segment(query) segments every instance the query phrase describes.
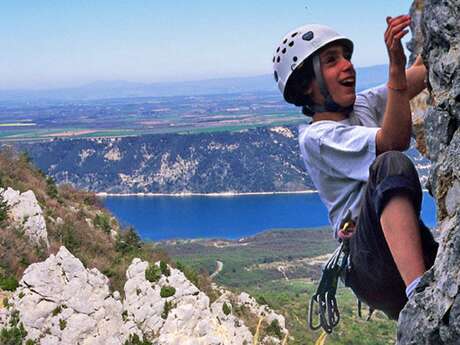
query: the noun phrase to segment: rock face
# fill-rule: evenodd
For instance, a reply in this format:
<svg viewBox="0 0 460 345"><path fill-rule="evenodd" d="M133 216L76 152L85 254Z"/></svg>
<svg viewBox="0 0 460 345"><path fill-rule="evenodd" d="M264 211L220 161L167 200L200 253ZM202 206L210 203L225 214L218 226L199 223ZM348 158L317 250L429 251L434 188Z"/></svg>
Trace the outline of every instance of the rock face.
<svg viewBox="0 0 460 345"><path fill-rule="evenodd" d="M20 319L28 333L28 338L35 340L40 339L40 345L65 344L107 344L120 345L130 333L141 333L133 322L125 323L122 318L123 307L118 293L110 294L108 284L108 278L101 274L97 269L87 270L79 260L73 256L65 247L61 247L58 253L49 257L46 261L30 265L26 270L18 288L9 302L10 309L19 311Z"/></svg>
<svg viewBox="0 0 460 345"><path fill-rule="evenodd" d="M252 342L252 335L246 326L231 314L225 315L222 311L222 306L218 307L217 302L210 306L209 298L186 279L181 271L174 269L170 269L170 276L162 275L158 282L151 282L146 279L146 270L149 264L136 258L127 271L127 281L125 285L126 299L123 306L127 312L127 318L140 325L141 330L146 334L153 334L158 340L157 344L206 345L226 343L230 345L248 343ZM172 296L165 297L165 289L174 288ZM169 304L171 310L166 312Z"/></svg>
<svg viewBox="0 0 460 345"><path fill-rule="evenodd" d="M24 233L29 239L32 244L39 245L43 244L47 247L49 247L48 237L45 220L43 216L43 212L32 190L21 193L11 188L4 189L0 188L0 194L7 203L9 208L8 215L12 220L15 226L23 231Z"/></svg>
<svg viewBox="0 0 460 345"><path fill-rule="evenodd" d="M237 297L227 291L223 291L221 297L212 304L207 296L188 281L182 272L165 265L161 271L159 262L150 266L139 259L134 259L126 272L127 280L124 288L126 298L122 302L118 292L110 293L108 279L96 269L85 269L82 263L69 252L65 247L61 247L58 253L49 257L46 261L30 265L26 270L18 288L8 302L8 309L0 309L0 327L6 326L17 310L26 330L28 339L39 340L41 345L67 344L122 345L133 334L159 345L237 345L252 344L253 336L248 328L232 311L232 305L247 307L252 317L264 319L268 323L276 319L282 333L287 336L284 318L266 307L261 307L247 293ZM271 337L264 337L258 344L276 344L282 341Z"/></svg>
<svg viewBox="0 0 460 345"><path fill-rule="evenodd" d="M460 37L458 24L460 20L460 0L431 0L424 3L422 24L423 40L423 58L429 70L428 78L431 89L432 102L427 111L424 123L426 147L426 155L433 163L430 179L430 189L437 201L440 238L440 246L434 267L425 275L414 296L402 312L399 319L398 344L402 345L411 344L460 344L460 297L459 293L460 281L460 137Z"/></svg>

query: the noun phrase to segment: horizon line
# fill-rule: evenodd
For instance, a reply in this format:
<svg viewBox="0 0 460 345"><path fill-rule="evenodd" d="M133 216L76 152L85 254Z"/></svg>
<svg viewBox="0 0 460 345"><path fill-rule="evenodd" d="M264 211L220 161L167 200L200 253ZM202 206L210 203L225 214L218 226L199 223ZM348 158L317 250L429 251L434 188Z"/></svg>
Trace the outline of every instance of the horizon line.
<svg viewBox="0 0 460 345"><path fill-rule="evenodd" d="M79 83L73 85L51 86L28 87L6 88L0 88L0 92L7 92L42 91L65 90L83 88L96 84L111 83L115 83L138 84L144 86L159 84L175 84L186 83L203 82L220 81L232 79L241 79L263 77L271 76L271 73L266 73L262 74L238 75L220 77L215 77L180 80L145 81L141 81L118 79L96 79L96 80ZM388 66L388 64L372 64L374 65L360 66L355 66L356 69L371 68L373 67Z"/></svg>

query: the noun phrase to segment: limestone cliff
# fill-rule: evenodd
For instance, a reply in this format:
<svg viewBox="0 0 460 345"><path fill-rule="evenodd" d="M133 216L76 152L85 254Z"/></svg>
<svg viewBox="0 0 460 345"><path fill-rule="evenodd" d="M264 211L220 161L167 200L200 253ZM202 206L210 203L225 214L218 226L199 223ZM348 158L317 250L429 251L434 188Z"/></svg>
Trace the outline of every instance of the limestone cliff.
<svg viewBox="0 0 460 345"><path fill-rule="evenodd" d="M411 10L424 12L420 22L422 35L415 35L419 40L410 46L415 49L422 48L422 56L428 68L428 78L431 101L425 113L423 126L427 157L433 162L429 188L436 199L438 211L439 237L440 246L434 267L425 275L415 294L400 315L398 329L398 345L415 344L460 344L460 213L460 129L460 29L458 24L460 20L460 0L427 0L425 2L417 0Z"/></svg>

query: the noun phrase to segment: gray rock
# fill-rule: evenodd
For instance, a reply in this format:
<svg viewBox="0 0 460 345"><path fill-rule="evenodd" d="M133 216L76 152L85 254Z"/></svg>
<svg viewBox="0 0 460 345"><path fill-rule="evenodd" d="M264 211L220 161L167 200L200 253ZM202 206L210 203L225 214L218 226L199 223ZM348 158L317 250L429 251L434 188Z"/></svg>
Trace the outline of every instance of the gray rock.
<svg viewBox="0 0 460 345"><path fill-rule="evenodd" d="M403 310L398 321L398 345L449 344L460 344L460 217L459 213L460 203L460 68L460 39L458 22L460 21L460 0L432 0L425 1L423 18L421 22L424 35L423 46L423 58L429 70L429 83L431 87L431 104L426 113L425 122L425 136L428 156L433 162L430 178L431 190L436 199L438 210L440 248L434 266L425 274L414 295Z"/></svg>

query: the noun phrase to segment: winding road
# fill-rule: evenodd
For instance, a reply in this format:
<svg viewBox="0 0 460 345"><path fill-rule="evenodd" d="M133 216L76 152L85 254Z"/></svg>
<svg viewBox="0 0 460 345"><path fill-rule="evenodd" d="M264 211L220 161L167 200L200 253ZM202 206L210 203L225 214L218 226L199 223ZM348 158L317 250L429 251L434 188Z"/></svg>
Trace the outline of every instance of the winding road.
<svg viewBox="0 0 460 345"><path fill-rule="evenodd" d="M218 274L222 271L223 267L223 262L216 260L216 269L210 276L211 280L212 279Z"/></svg>

